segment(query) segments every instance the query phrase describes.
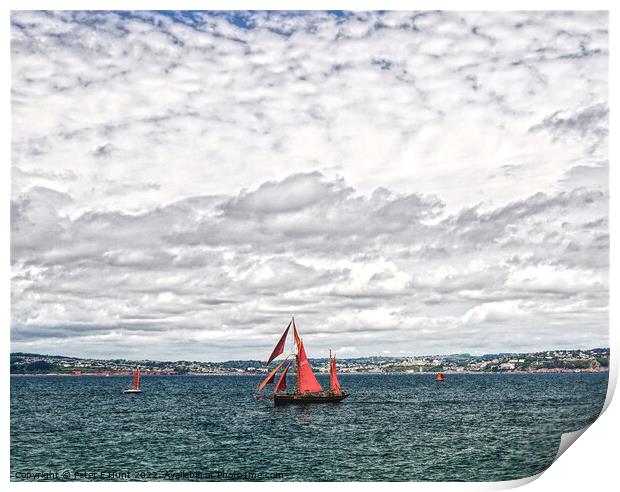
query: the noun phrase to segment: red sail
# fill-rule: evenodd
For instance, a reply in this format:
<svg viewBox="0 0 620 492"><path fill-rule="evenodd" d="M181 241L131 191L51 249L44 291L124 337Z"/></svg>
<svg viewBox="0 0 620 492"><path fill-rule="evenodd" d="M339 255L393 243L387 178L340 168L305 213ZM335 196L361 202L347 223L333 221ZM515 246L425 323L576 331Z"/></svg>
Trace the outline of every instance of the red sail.
<svg viewBox="0 0 620 492"><path fill-rule="evenodd" d="M289 363L281 375L274 389L274 393L278 392L279 391L286 391L287 388L286 383L286 376L291 364L292 363Z"/></svg>
<svg viewBox="0 0 620 492"><path fill-rule="evenodd" d="M267 364L268 364L279 355L284 351L285 344L288 332L290 328L291 324L291 322L289 322L289 324L280 339L278 343L274 349L267 362Z"/></svg>
<svg viewBox="0 0 620 492"><path fill-rule="evenodd" d="M279 363L269 374L258 387L257 390L259 392L268 384L274 381L275 376L277 372L280 368L286 361L288 359L285 359Z"/></svg>
<svg viewBox="0 0 620 492"><path fill-rule="evenodd" d="M336 371L336 360L335 355L330 361L330 388L333 393L337 395L341 395L341 390Z"/></svg>
<svg viewBox="0 0 620 492"><path fill-rule="evenodd" d="M134 371L133 385L133 389L136 390L138 390L140 385L140 373L138 368L137 367Z"/></svg>
<svg viewBox="0 0 620 492"><path fill-rule="evenodd" d="M308 361L302 341L300 339L298 347L297 364L298 390L300 393L317 392L321 392L322 388L317 380L311 367Z"/></svg>

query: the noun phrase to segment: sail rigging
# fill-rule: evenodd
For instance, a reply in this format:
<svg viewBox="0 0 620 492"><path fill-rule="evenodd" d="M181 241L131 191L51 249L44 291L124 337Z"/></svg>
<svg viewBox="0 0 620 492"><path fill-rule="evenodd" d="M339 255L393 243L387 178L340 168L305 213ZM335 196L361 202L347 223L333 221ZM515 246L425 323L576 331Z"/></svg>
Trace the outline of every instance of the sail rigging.
<svg viewBox="0 0 620 492"><path fill-rule="evenodd" d="M341 395L341 390L339 382L337 377L336 366L336 360L335 356L330 358L330 388L331 392L337 395Z"/></svg>
<svg viewBox="0 0 620 492"><path fill-rule="evenodd" d="M286 328L268 359L268 364L273 361L284 352L288 334L292 324L295 349L288 356L277 364L267 375L257 388L257 393L262 392L266 385L274 382L277 374L291 356L295 353L296 379L296 385L294 391L287 391L287 383L286 378L289 370L293 364L292 360L285 366L275 385L272 397L276 406L291 403L312 403L339 402L349 396L348 392L341 389L336 372L336 359L330 355L329 369L330 375L330 391L324 391L315 374L306 354L304 343L299 334L293 317ZM260 395L256 394L254 398L271 398L271 396Z"/></svg>
<svg viewBox="0 0 620 492"><path fill-rule="evenodd" d="M274 381L275 376L277 372L286 361L288 357L287 358L281 361L268 375L258 387L257 390L259 392L268 384Z"/></svg>
<svg viewBox="0 0 620 492"><path fill-rule="evenodd" d="M285 368L280 377L274 389L274 393L281 391L286 391L287 387L286 382L286 376L289 369L291 365L290 361L289 363Z"/></svg>

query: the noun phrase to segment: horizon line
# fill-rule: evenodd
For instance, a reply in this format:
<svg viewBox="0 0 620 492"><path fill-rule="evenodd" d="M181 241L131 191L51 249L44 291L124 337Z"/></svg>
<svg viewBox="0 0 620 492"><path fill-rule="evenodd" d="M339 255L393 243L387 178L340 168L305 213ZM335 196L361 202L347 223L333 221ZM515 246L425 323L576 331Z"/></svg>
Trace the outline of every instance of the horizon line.
<svg viewBox="0 0 620 492"><path fill-rule="evenodd" d="M443 357L465 355L472 357L483 357L491 355L505 355L532 354L561 351L581 351L610 350L610 347L594 347L586 349L580 348L560 348L530 352L490 352L479 355L473 355L467 352L463 352L443 354L405 355L390 355L386 354L349 357L339 357L340 360L347 360L368 358L375 357L404 359L408 358ZM43 354L31 352L10 352L9 356L20 355L29 355L47 357L67 358L76 359L88 359L106 361L116 360L133 361L166 362L181 362L179 361L210 363L222 363L238 361L262 361L262 359L243 359L241 358L218 361L181 359L174 360L170 359L165 360L145 358L137 359L130 359L122 357L117 357L105 358L81 356L72 356L56 354ZM311 360L317 360L326 359L329 357L307 357Z"/></svg>

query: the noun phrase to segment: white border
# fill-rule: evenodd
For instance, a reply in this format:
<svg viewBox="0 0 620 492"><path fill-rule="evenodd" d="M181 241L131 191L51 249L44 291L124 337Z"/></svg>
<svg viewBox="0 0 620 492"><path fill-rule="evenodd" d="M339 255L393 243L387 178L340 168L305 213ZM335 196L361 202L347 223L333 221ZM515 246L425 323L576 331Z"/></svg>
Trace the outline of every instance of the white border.
<svg viewBox="0 0 620 492"><path fill-rule="evenodd" d="M611 1L593 0L587 2L538 0L504 1L498 9L499 2L485 1L429 1L406 2L397 0L371 1L366 0L330 1L326 0L304 1L241 1L237 0L200 2L183 0L165 2L160 0L92 1L87 4L71 0L55 1L26 0L19 2L11 0L1 12L0 27L5 42L2 57L4 67L2 108L4 116L2 146L4 157L9 155L11 133L9 99L10 87L9 10L46 9L115 9L128 10L151 9L258 9L321 10L325 9L358 10L389 9L398 10L428 9L459 10L610 10L610 51L611 61L610 88L618 84L616 47L618 43L616 15ZM620 404L611 401L618 374L618 362L615 356L619 348L618 337L612 330L610 334L612 354L609 391L604 414L542 476L508 482L471 483L392 483L388 487L400 490L500 490L530 483L529 490L604 490L616 482L619 475L615 451L619 440ZM10 482L8 488L18 490L82 490L86 487L93 490L142 490L146 491L193 490L207 488L269 490L332 488L371 490L382 484L368 483L253 483L129 483L125 484L93 483L24 483ZM8 368L10 322L9 309L10 287L9 237L7 232L0 248L2 263L8 271L0 283L2 319L4 323L4 348L0 362L4 368ZM2 449L3 477L7 482L10 476L9 455L9 379L7 370L3 379L2 431L7 438ZM0 215L3 231L9 231L10 166L5 164L0 181L3 204ZM618 273L615 241L611 241L610 298L616 298ZM611 196L610 227L614 239L618 214L613 211L618 202L612 190ZM616 126L615 99L612 92L610 98L612 136ZM614 326L617 318L614 303L610 302L610 326ZM611 165L610 188L616 190L617 173ZM617 145L611 137L610 163L617 154Z"/></svg>

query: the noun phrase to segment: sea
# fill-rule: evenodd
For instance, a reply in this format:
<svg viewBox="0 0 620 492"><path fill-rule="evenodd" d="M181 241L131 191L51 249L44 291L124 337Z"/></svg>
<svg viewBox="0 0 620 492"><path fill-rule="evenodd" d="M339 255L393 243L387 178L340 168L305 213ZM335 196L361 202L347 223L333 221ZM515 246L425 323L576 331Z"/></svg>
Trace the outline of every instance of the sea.
<svg viewBox="0 0 620 492"><path fill-rule="evenodd" d="M339 375L342 386L352 395L341 403L275 407L272 399L253 399L253 393L261 378L252 376L143 376L140 395L124 395L122 390L131 386L131 377L77 376L20 376L11 378L10 467L11 481L500 481L524 478L545 470L554 461L562 433L578 430L592 423L602 411L608 380L608 373L546 373L542 374L447 374L444 382L439 382L430 374L374 375ZM327 376L318 375L319 381L327 388Z"/></svg>

